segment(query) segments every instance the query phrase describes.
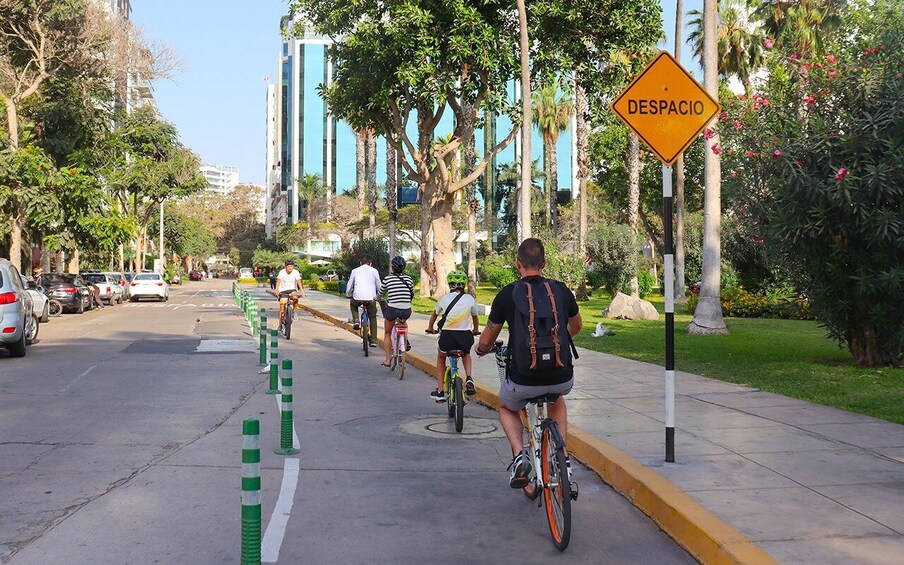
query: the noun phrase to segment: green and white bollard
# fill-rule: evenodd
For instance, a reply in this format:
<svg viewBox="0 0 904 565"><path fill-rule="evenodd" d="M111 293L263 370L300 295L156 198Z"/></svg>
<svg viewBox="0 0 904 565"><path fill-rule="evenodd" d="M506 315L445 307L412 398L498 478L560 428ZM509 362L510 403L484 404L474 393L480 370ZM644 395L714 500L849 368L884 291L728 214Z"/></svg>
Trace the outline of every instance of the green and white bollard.
<svg viewBox="0 0 904 565"><path fill-rule="evenodd" d="M243 423L242 472L242 491L241 498L242 502L241 525L241 565L261 564L262 519L261 502L260 452L260 427L258 419L245 419Z"/></svg>
<svg viewBox="0 0 904 565"><path fill-rule="evenodd" d="M292 360L287 359L282 361L282 367L283 373L282 377L281 420L281 429L280 442L281 448L274 452L279 455L290 455L297 454L300 450L293 448L293 425Z"/></svg>
<svg viewBox="0 0 904 565"><path fill-rule="evenodd" d="M267 327L267 318L265 309L261 308L259 316L259 366L262 367L266 366L267 362L267 357L266 340L268 332Z"/></svg>
<svg viewBox="0 0 904 565"><path fill-rule="evenodd" d="M279 394L279 386L278 373L279 365L278 342L278 330L270 330L271 341L270 346L269 377L269 389L265 394Z"/></svg>

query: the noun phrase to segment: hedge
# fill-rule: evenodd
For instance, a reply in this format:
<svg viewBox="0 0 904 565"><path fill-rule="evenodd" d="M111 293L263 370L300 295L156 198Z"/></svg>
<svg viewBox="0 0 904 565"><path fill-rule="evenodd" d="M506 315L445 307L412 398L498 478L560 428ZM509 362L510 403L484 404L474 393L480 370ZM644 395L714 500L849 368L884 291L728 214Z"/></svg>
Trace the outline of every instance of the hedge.
<svg viewBox="0 0 904 565"><path fill-rule="evenodd" d="M744 318L774 318L800 320L812 320L816 318L810 313L810 301L804 297L791 297L777 298L759 294L750 293L739 287L721 289L722 316ZM689 293L687 305L689 313L693 314L700 297L696 294Z"/></svg>

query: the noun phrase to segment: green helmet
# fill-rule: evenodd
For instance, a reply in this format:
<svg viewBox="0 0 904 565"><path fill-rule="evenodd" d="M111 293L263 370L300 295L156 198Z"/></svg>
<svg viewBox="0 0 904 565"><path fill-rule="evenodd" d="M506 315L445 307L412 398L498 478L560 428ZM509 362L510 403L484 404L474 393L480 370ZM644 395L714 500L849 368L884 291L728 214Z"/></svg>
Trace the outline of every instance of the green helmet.
<svg viewBox="0 0 904 565"><path fill-rule="evenodd" d="M467 274L462 271L458 270L454 270L449 272L447 276L447 282L450 287L465 287L468 282Z"/></svg>

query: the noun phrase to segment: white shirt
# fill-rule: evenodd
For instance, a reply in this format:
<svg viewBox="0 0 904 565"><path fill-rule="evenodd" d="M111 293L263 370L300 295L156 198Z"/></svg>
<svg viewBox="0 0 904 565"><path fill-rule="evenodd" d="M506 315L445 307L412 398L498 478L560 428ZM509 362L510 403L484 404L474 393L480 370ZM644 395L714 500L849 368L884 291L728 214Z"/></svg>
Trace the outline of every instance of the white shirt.
<svg viewBox="0 0 904 565"><path fill-rule="evenodd" d="M300 272L295 268L290 274L284 269L282 269L277 276L277 293L288 291L296 290L300 289L300 281L302 280Z"/></svg>
<svg viewBox="0 0 904 565"><path fill-rule="evenodd" d="M443 331L471 331L473 328L472 316L477 316L479 311L474 299L469 293L463 293L447 316L443 327ZM448 308L454 299L459 296L459 292L450 292L438 300L435 308L435 312L439 319Z"/></svg>
<svg viewBox="0 0 904 565"><path fill-rule="evenodd" d="M381 295L382 289L379 272L371 266L365 264L353 269L350 275L347 287L347 296L356 300L363 301L369 301L374 300Z"/></svg>

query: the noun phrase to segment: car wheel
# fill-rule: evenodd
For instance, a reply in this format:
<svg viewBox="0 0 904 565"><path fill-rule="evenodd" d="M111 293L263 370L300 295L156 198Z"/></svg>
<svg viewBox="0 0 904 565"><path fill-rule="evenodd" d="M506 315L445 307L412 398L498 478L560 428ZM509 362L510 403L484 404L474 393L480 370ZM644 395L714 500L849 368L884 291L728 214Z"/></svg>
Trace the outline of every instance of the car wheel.
<svg viewBox="0 0 904 565"><path fill-rule="evenodd" d="M37 317L32 315L27 318L32 322L30 323L26 322L24 334L26 344L31 345L37 338L39 331L39 325L40 323Z"/></svg>
<svg viewBox="0 0 904 565"><path fill-rule="evenodd" d="M79 314L83 314L85 311L85 303L83 298L79 300L79 302L76 311Z"/></svg>
<svg viewBox="0 0 904 565"><path fill-rule="evenodd" d="M26 354L26 344L24 332L18 341L14 343L7 346L7 348L11 357L24 357Z"/></svg>

